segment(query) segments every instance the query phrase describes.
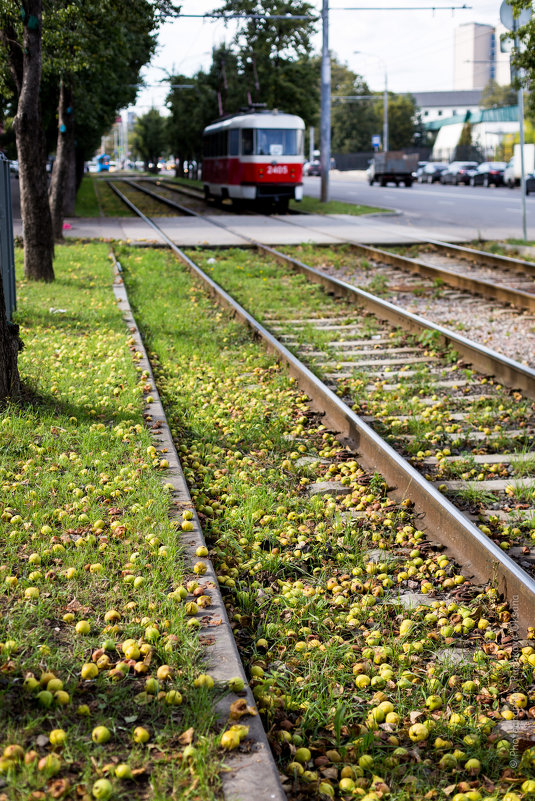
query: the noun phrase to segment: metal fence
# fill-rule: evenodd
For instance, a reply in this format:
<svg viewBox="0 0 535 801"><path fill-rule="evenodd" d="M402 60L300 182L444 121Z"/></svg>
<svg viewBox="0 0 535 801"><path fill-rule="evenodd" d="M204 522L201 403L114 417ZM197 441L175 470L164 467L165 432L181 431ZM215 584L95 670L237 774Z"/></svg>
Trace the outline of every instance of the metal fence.
<svg viewBox="0 0 535 801"><path fill-rule="evenodd" d="M0 152L0 270L2 279L7 318L11 320L12 314L16 307L16 292L14 258L13 226L9 161Z"/></svg>

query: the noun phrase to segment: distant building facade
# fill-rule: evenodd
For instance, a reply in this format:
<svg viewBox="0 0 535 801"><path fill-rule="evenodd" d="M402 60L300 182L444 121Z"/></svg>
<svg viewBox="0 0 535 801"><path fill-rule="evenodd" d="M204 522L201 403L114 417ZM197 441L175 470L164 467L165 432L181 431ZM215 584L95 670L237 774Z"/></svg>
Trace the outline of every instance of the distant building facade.
<svg viewBox="0 0 535 801"><path fill-rule="evenodd" d="M464 91L450 91L416 92L411 93L420 112L422 122L427 123L455 116L464 116L468 112L473 113L477 112L480 106L482 90L466 90Z"/></svg>
<svg viewBox="0 0 535 801"><path fill-rule="evenodd" d="M463 24L456 28L454 34L454 67L453 86L456 91L482 90L490 81L494 81L501 85L510 84L509 53L501 53L501 37L505 30L501 24L496 26L472 22Z"/></svg>

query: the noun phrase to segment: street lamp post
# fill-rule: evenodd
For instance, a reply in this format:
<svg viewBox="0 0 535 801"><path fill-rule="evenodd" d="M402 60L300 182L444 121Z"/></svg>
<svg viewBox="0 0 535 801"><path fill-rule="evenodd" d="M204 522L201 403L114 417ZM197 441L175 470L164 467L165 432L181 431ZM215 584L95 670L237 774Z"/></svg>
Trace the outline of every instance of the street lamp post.
<svg viewBox="0 0 535 801"><path fill-rule="evenodd" d="M388 86L387 67L385 62L381 57L374 54L359 50L355 50L354 53L368 56L376 58L381 63L384 70L384 84L383 107L383 150L388 152L389 138L388 101Z"/></svg>

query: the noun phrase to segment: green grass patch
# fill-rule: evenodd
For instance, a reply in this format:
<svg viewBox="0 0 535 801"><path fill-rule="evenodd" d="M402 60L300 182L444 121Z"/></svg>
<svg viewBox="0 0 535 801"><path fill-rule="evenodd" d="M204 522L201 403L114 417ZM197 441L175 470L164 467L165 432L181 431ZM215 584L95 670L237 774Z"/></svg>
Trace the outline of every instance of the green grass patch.
<svg viewBox="0 0 535 801"><path fill-rule="evenodd" d="M113 799L168 799L194 796L207 801L219 797L219 761L212 703L222 690L196 689L193 682L202 669L202 649L186 613L186 604L175 591L189 580L182 547L170 516L172 499L162 480L166 468L143 422L144 397L151 390L111 291L111 269L105 244L57 246L54 284L30 283L19 277L17 320L26 346L19 359L25 397L0 411L0 649L2 669L0 688L1 747L2 797L12 801L29 798L92 797L95 781L111 781ZM193 726L192 753L187 757L178 736ZM134 777L124 780L115 774L118 764L126 764ZM146 730L147 744L133 740L136 726Z"/></svg>
<svg viewBox="0 0 535 801"><path fill-rule="evenodd" d="M93 178L95 191L98 203L102 216L107 217L130 217L135 215L120 199L113 191L108 184L108 179ZM117 177L116 181L120 181Z"/></svg>
<svg viewBox="0 0 535 801"><path fill-rule="evenodd" d="M88 175L84 175L76 196L75 213L77 217L100 217L101 213L95 189L95 182L93 178Z"/></svg>
<svg viewBox="0 0 535 801"><path fill-rule="evenodd" d="M178 177L175 176L171 173L166 173L159 176L161 180L169 181L186 187L190 187L198 189L203 189L203 181L201 180Z"/></svg>
<svg viewBox="0 0 535 801"><path fill-rule="evenodd" d="M390 212L392 210L382 208L333 200L323 203L319 199L308 196L304 196L301 201L290 200L290 207L292 210L318 214L345 214L353 216Z"/></svg>

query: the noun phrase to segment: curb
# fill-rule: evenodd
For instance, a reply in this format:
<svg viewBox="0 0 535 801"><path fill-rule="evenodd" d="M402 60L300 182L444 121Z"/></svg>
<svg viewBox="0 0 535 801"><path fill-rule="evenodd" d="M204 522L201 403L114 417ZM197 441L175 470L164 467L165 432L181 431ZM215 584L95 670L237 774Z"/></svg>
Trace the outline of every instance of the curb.
<svg viewBox="0 0 535 801"><path fill-rule="evenodd" d="M218 682L226 683L232 678L239 676L244 680L246 693L239 696L231 692L218 702L215 708L219 720L224 722L228 719L231 704L244 696L248 705L256 709L258 715L249 717L244 722L249 728L249 735L246 741L247 751L236 750L226 755L221 779L225 801L246 801L253 798L257 801L288 801L281 785L277 768L235 643L214 568L209 558L203 557L208 569L203 579L208 582L212 601L208 615L202 609L198 616L204 636L211 639L205 646L210 675ZM153 402L146 405L144 416L146 423L160 424L151 433L158 448L165 448L169 467L165 473L165 482L173 485L172 497L177 516L185 509L193 511L194 530L180 533L187 561L192 565L197 561L196 549L206 544L182 469L144 345L130 306L119 263L111 250L114 273L113 290L124 321L134 340L136 350L143 355L136 364L149 373Z"/></svg>

